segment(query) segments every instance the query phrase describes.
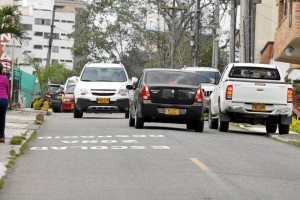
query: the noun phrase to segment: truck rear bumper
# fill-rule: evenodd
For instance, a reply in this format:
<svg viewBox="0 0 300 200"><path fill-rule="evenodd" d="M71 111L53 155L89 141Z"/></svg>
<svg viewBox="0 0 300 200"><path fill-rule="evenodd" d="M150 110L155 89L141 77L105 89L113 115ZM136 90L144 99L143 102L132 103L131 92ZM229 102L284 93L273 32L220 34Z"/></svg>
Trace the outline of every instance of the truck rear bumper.
<svg viewBox="0 0 300 200"><path fill-rule="evenodd" d="M247 110L242 106L236 105L231 105L233 106L228 106L228 111L231 112L239 113L243 114L260 115L286 115L290 116L292 113L292 109L288 108L278 108L271 110L267 111L269 110L263 112L259 112L255 111Z"/></svg>

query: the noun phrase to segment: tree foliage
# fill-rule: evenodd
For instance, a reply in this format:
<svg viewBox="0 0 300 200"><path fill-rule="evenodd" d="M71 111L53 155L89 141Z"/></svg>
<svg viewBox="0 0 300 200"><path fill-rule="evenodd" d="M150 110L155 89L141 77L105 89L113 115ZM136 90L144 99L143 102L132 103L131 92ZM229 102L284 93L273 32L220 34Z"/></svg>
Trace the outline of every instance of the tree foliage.
<svg viewBox="0 0 300 200"><path fill-rule="evenodd" d="M20 12L18 12L18 10L16 6L6 5L4 5L0 7L0 35L6 33L14 34L17 37L21 37L25 36L26 31L23 28L21 24L21 21Z"/></svg>

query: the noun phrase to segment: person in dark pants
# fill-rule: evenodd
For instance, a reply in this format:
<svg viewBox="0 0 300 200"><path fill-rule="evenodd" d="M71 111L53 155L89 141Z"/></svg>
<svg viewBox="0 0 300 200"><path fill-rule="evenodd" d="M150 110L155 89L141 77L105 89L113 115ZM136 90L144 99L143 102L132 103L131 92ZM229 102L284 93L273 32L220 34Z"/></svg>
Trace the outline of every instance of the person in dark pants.
<svg viewBox="0 0 300 200"><path fill-rule="evenodd" d="M5 143L5 132L4 134L5 128L5 121L6 113L8 105L9 84L9 83L6 75L3 75L3 65L4 64L0 63L0 143Z"/></svg>

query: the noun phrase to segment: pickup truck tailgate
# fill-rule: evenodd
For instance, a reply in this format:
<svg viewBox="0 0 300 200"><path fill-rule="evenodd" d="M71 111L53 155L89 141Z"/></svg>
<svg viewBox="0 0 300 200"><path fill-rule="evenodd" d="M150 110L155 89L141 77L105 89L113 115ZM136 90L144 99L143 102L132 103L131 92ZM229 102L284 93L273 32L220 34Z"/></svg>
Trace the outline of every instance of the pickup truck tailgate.
<svg viewBox="0 0 300 200"><path fill-rule="evenodd" d="M287 91L288 85L280 83L269 83L249 82L237 82L233 83L233 88L232 101L236 102L251 103L277 104L286 104L287 102Z"/></svg>

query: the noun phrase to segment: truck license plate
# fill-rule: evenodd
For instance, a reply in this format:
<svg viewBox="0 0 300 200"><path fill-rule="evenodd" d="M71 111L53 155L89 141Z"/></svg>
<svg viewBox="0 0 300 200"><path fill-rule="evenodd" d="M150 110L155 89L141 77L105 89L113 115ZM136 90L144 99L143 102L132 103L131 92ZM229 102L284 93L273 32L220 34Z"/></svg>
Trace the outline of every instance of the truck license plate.
<svg viewBox="0 0 300 200"><path fill-rule="evenodd" d="M177 108L165 108L165 115L179 115L179 109Z"/></svg>
<svg viewBox="0 0 300 200"><path fill-rule="evenodd" d="M252 104L252 109L253 111L257 111L261 112L265 111L265 104Z"/></svg>
<svg viewBox="0 0 300 200"><path fill-rule="evenodd" d="M98 98L97 101L97 103L102 104L109 104L110 100L109 98Z"/></svg>

